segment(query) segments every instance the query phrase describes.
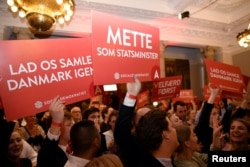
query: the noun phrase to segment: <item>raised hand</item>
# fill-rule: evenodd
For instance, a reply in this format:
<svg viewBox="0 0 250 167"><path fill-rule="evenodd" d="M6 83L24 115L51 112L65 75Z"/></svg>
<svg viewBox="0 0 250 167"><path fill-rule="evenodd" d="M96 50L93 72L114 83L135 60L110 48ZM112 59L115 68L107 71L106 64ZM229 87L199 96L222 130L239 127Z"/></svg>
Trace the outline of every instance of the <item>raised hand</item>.
<svg viewBox="0 0 250 167"><path fill-rule="evenodd" d="M58 123L62 123L64 118L64 110L65 106L63 101L61 101L59 96L56 96L52 101L49 108L49 111L52 117L52 119L53 121Z"/></svg>
<svg viewBox="0 0 250 167"><path fill-rule="evenodd" d="M134 96L137 96L141 89L141 83L137 77L137 76L134 75L134 82L131 82L127 83L127 93Z"/></svg>
<svg viewBox="0 0 250 167"><path fill-rule="evenodd" d="M224 139L225 135L226 134L223 134L222 130L223 126L219 124L219 122L217 118L215 117L214 116L213 121L213 146L216 150L217 149L221 150L225 145L225 143L226 143Z"/></svg>
<svg viewBox="0 0 250 167"><path fill-rule="evenodd" d="M208 84L211 95L212 94L213 94L217 95L220 89L220 86L219 85L215 85L211 83Z"/></svg>
<svg viewBox="0 0 250 167"><path fill-rule="evenodd" d="M210 83L208 85L210 91L210 95L208 101L208 103L213 104L216 98L216 97L220 90L220 86L219 85L215 85Z"/></svg>

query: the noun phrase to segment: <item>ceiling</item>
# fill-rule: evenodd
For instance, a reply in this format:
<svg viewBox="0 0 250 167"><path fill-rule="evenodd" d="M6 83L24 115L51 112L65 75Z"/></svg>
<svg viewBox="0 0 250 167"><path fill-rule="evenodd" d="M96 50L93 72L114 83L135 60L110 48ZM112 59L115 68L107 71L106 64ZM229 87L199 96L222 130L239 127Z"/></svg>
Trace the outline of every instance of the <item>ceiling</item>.
<svg viewBox="0 0 250 167"><path fill-rule="evenodd" d="M167 41L168 45L191 47L197 48L207 46L214 46L222 49L223 53L234 55L243 52L250 50L248 49L242 48L237 44L236 35L248 27L250 16L250 0L75 0L76 6L76 10L72 20L69 24L64 26L56 25L51 33L52 35L73 36L80 36L87 33L91 33L91 10L95 10L116 15L138 22L158 27L160 31L160 39ZM20 19L8 11L6 3L6 0L0 0L0 21L0 30L4 31L4 26L10 26L27 27L26 21ZM179 21L177 14L184 11L190 11L190 17Z"/></svg>

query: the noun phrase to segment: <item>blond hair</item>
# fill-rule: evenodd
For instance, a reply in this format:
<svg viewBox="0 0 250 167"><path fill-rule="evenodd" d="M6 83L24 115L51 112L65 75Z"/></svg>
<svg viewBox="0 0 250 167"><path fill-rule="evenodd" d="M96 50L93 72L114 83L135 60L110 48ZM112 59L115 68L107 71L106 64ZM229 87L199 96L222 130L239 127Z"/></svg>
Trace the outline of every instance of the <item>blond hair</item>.
<svg viewBox="0 0 250 167"><path fill-rule="evenodd" d="M117 155L113 154L104 154L100 156L95 158L86 164L85 167L123 167L123 165L120 159Z"/></svg>
<svg viewBox="0 0 250 167"><path fill-rule="evenodd" d="M180 125L176 127L175 127L177 135L178 143L179 141L179 146L176 151L179 152L180 152L184 151L186 146L185 145L185 141L188 141L190 139L191 133L191 128L189 126L185 125Z"/></svg>

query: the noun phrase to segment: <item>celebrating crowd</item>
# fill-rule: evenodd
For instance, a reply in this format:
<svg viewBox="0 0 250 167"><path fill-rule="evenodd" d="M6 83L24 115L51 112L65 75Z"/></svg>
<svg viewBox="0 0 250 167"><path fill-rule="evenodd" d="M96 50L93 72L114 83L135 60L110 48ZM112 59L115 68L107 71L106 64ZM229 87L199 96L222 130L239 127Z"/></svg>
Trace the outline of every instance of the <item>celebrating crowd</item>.
<svg viewBox="0 0 250 167"><path fill-rule="evenodd" d="M0 132L0 166L7 167L122 167L206 167L208 164L208 153L215 150L224 151L250 151L250 87L247 91L239 105L233 104L228 105L228 99L221 99L219 103L215 103L216 97L220 90L219 85L209 84L210 95L207 101L203 101L200 106L192 101L190 106L181 101L175 101L170 108L166 109L159 106L147 105L136 109L136 98L141 90L141 83L135 75L134 81L126 84L127 87L126 94L118 111L109 106L101 107L101 104L95 102L90 104L86 107L80 106L66 106L64 101L60 100L59 96L55 97L51 103L48 111L43 113L41 117L33 115L14 121L7 121L4 116L4 111L1 109Z"/></svg>

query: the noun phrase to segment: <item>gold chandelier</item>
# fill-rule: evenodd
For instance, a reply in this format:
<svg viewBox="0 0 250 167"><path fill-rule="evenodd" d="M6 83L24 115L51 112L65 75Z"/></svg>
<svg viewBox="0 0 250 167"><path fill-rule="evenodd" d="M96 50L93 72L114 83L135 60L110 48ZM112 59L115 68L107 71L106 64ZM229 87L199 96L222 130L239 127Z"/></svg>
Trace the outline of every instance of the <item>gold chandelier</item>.
<svg viewBox="0 0 250 167"><path fill-rule="evenodd" d="M246 29L242 32L241 32L237 35L237 39L240 46L243 47L247 48L249 46L250 42L250 22L247 29Z"/></svg>
<svg viewBox="0 0 250 167"><path fill-rule="evenodd" d="M7 3L10 9L13 13L19 13L19 17L24 18L25 16L27 20L32 29L36 30L37 31L47 31L51 29L54 24L55 24L58 20L59 24L63 24L66 22L70 21L75 9L75 4L73 0L7 0Z"/></svg>

